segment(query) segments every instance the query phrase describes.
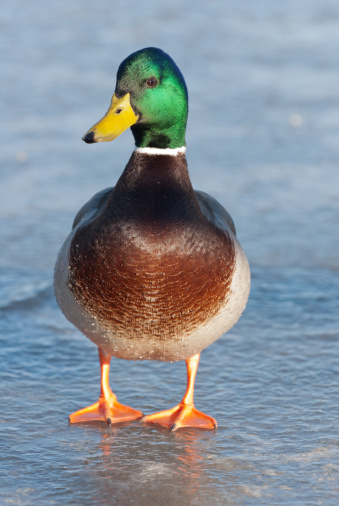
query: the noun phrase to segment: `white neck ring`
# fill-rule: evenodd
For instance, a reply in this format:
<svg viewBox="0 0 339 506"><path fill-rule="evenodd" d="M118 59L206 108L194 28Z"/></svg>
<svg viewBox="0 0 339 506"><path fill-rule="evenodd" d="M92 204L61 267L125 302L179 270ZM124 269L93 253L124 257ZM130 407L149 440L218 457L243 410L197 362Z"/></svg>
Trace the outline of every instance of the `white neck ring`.
<svg viewBox="0 0 339 506"><path fill-rule="evenodd" d="M181 146L183 147L171 149L173 148L163 148L165 149L150 147L137 147L134 151L141 154L158 155L163 155L176 156L181 153L185 154L186 150L186 146Z"/></svg>

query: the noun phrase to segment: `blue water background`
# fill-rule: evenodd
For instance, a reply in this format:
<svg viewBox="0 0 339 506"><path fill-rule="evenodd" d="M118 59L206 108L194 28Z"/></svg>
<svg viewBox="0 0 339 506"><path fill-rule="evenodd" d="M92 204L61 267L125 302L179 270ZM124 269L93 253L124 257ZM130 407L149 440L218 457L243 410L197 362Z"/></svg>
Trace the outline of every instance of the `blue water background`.
<svg viewBox="0 0 339 506"><path fill-rule="evenodd" d="M230 504L338 504L339 229L339 3L335 0L240 1L230 0L157 2L153 0L116 2L105 0L2 0L0 8L1 81L0 220L1 244L0 265L0 393L0 504L47 504L225 505ZM115 183L133 150L133 138L128 131L112 143L86 146L80 137L105 113L114 90L116 69L123 58L135 50L151 45L161 47L175 59L186 79L191 101L187 137L187 157L194 187L213 194L231 212L252 269L252 291L246 311L237 326L203 353L196 383L196 406L217 418L217 432L184 430L173 433L135 423L111 428L101 424L68 426L67 414L96 400L99 393L99 371L96 347L68 323L55 305L52 286L52 274L56 255L71 226L76 211L96 192ZM185 390L185 363L169 364L112 360L111 385L121 401L148 413L177 404Z"/></svg>

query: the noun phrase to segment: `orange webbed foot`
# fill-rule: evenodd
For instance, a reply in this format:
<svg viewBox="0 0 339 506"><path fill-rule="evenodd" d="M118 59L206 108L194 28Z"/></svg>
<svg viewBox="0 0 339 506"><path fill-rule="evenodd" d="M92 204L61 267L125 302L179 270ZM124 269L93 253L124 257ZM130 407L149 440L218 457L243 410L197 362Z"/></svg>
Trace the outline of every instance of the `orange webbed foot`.
<svg viewBox="0 0 339 506"><path fill-rule="evenodd" d="M128 406L121 404L117 401L116 397L112 392L112 394L104 397L100 396L99 400L92 405L72 413L69 417L69 423L75 423L93 421L106 421L110 425L116 423L129 421L139 419L143 416L143 413Z"/></svg>
<svg viewBox="0 0 339 506"><path fill-rule="evenodd" d="M150 415L144 416L141 421L145 423L153 423L161 425L171 429L171 431L175 431L180 428L187 427L194 427L202 429L214 429L218 426L216 420L212 417L198 410L192 405L181 403L171 409L163 411Z"/></svg>
<svg viewBox="0 0 339 506"><path fill-rule="evenodd" d="M218 426L216 420L212 417L203 413L195 408L193 399L195 379L200 357L200 354L197 354L186 360L187 372L187 386L185 394L181 402L172 409L155 413L155 414L144 416L141 421L145 423L153 423L161 425L171 429L173 431L185 427L193 427L203 429L214 429Z"/></svg>
<svg viewBox="0 0 339 506"><path fill-rule="evenodd" d="M93 421L105 421L109 424L124 422L139 419L143 416L143 413L130 407L119 403L116 396L112 391L109 385L109 371L111 356L99 348L99 354L101 373L101 394L97 402L87 407L72 413L69 417L69 423L75 423Z"/></svg>

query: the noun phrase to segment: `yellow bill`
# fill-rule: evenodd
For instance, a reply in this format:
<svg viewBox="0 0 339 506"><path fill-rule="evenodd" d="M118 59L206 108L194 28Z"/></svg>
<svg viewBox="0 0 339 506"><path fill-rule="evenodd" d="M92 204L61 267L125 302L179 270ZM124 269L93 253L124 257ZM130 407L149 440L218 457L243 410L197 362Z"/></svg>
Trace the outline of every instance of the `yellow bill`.
<svg viewBox="0 0 339 506"><path fill-rule="evenodd" d="M128 93L121 98L117 98L114 93L111 104L105 116L98 122L86 133L82 139L87 143L104 142L110 141L118 137L121 133L138 121L139 116L135 115L130 102L130 93Z"/></svg>

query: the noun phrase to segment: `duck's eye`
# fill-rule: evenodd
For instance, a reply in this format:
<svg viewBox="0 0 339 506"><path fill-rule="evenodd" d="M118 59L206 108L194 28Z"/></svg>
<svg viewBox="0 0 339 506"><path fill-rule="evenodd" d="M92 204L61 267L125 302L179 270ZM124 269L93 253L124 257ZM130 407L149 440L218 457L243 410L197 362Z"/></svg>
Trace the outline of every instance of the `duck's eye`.
<svg viewBox="0 0 339 506"><path fill-rule="evenodd" d="M151 88L154 88L157 84L158 83L157 79L153 76L149 78L148 78L146 82L147 86Z"/></svg>

